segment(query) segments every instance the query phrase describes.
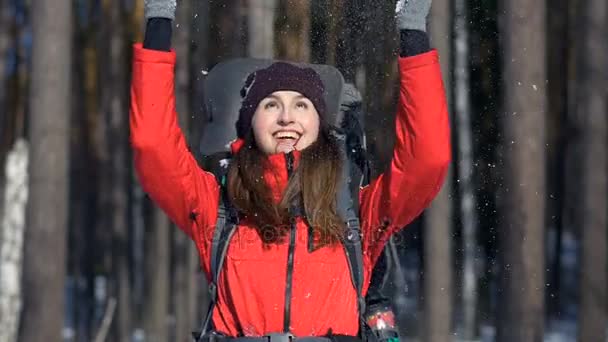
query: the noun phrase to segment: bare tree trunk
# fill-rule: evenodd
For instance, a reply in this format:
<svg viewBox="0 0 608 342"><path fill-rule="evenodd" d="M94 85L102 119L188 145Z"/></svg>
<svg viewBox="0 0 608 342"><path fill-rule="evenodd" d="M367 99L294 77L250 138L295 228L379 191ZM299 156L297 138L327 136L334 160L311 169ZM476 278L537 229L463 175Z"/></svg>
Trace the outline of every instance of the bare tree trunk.
<svg viewBox="0 0 608 342"><path fill-rule="evenodd" d="M297 0L278 0L277 16L275 20L276 44L276 56L281 59L300 62L308 62L310 58L310 2Z"/></svg>
<svg viewBox="0 0 608 342"><path fill-rule="evenodd" d="M455 66L455 85L454 89L455 113L455 121L458 151L458 186L460 198L460 209L462 224L463 261L462 278L462 303L463 325L463 337L467 340L473 340L478 336L477 325L477 300L478 284L476 271L477 233L477 223L475 189L473 181L474 172L473 139L471 116L470 83L469 76L470 69L469 64L468 2L464 0L455 0L454 5L455 24L454 22L455 48L454 60Z"/></svg>
<svg viewBox="0 0 608 342"><path fill-rule="evenodd" d="M209 3L206 1L195 1L193 10L196 15L192 21L193 36L192 38L194 43L191 51L191 58L190 63L192 82L192 95L190 98L190 106L193 117L188 128L190 132L190 136L189 140L193 148L191 149L198 155L200 155L200 140L202 136L204 125L203 121L205 116L201 101L203 89L202 88L204 76L202 70L206 69L208 65L207 53L209 49L209 24L210 20ZM201 272L196 272L192 302L194 303L194 311L193 315L195 324L194 327L198 328L207 310L208 296L206 276ZM192 263L200 270L198 250L193 246L190 258L193 259Z"/></svg>
<svg viewBox="0 0 608 342"><path fill-rule="evenodd" d="M359 2L351 1L346 1L343 8L342 21L340 28L336 50L336 66L341 71L344 76L346 81L354 84L364 95L365 91L364 76L357 80L357 74L362 75L362 67L364 60L364 47L366 44L364 37L364 29L366 25L365 18L365 14Z"/></svg>
<svg viewBox="0 0 608 342"><path fill-rule="evenodd" d="M170 297L171 292L170 287L171 278L170 271L171 222L163 211L150 200L142 200L143 207L150 209L143 212L151 212L149 219L145 221L143 262L144 266L143 302L142 307L143 314L142 321L146 341L155 342L161 342L172 340L170 330L171 326ZM187 23L183 22L181 15L188 6L189 2L183 2L177 7L180 15L173 24L176 35L180 41L173 44L179 57L183 56L183 41L178 33L188 29ZM183 72L180 59L178 67ZM139 185L137 191L141 191Z"/></svg>
<svg viewBox="0 0 608 342"><path fill-rule="evenodd" d="M274 26L276 6L277 0L249 0L248 5L248 53L250 57L259 58L274 58Z"/></svg>
<svg viewBox="0 0 608 342"><path fill-rule="evenodd" d="M12 148L16 139L26 135L25 129L25 123L26 109L29 105L28 91L30 66L27 56L28 52L23 42L29 36L30 6L13 6L14 11L16 7L20 8L16 14L22 18L19 22L14 18L6 23L10 24L6 33L10 34L10 39L8 43L7 51L13 51L16 64L14 74L2 81L5 85L4 92L0 97L4 96L4 107L0 116L0 159L4 157L8 150Z"/></svg>
<svg viewBox="0 0 608 342"><path fill-rule="evenodd" d="M23 240L25 228L25 215L28 193L28 146L25 140L19 138L7 157L3 174L6 178L6 192L1 193L4 206L0 224L0 341L13 342L17 341L20 314L22 306L22 286L21 282L23 261Z"/></svg>
<svg viewBox="0 0 608 342"><path fill-rule="evenodd" d="M244 28L245 19L243 15L242 2L238 0L228 2L217 0L210 0L209 5L210 11L213 15L210 16L209 39L209 66L211 67L220 62L228 58L241 57L246 54L245 36L246 36Z"/></svg>
<svg viewBox="0 0 608 342"><path fill-rule="evenodd" d="M182 2L177 8L175 23L175 27L173 33L173 46L176 52L175 85L176 107L178 114L178 120L179 124L187 138L189 137L189 126L191 120L190 109L190 89L191 85L190 68L190 47L192 34L191 27L193 16L191 2ZM190 143L190 139L186 140Z"/></svg>
<svg viewBox="0 0 608 342"><path fill-rule="evenodd" d="M132 295L132 313L131 323L137 333L141 331L147 339L146 319L151 312L148 312L149 298L155 298L148 295L148 286L155 286L156 284L149 285L147 277L148 265L149 260L146 259L147 238L149 237L146 232L147 224L146 218L148 213L145 209L146 198L139 182L134 168L131 168L130 181L130 186L129 213L130 217L129 228L131 232L132 240L131 245L132 269L131 273L132 285L131 289ZM127 33L125 39L131 42L142 42L145 30L144 7L144 1L130 1L125 3L125 12L127 23L126 27ZM128 46L126 51L130 52L132 47Z"/></svg>
<svg viewBox="0 0 608 342"><path fill-rule="evenodd" d="M70 219L68 247L68 272L75 280L74 300L69 301L71 306L68 310L73 318L72 325L75 330L74 341L91 340L95 317L95 275L99 270L95 262L95 253L103 249L96 240L99 230L94 229L99 218L107 215L98 214L96 206L100 190L99 182L91 179L98 180L99 164L99 137L95 134L96 122L99 116L98 79L99 70L98 55L98 47L96 43L97 25L96 12L81 2L73 3L75 12L86 10L85 14L75 17L73 57L73 76L72 92L77 95L72 95L74 114L71 119L70 162ZM108 225L103 225L103 230L108 230Z"/></svg>
<svg viewBox="0 0 608 342"><path fill-rule="evenodd" d="M190 62L190 71L192 87L190 101L190 105L192 117L191 124L188 128L189 132L189 141L195 153L200 154L200 142L205 125L206 115L203 100L203 85L205 77L205 73L209 65L209 59L208 54L209 48L210 24L209 1L196 1L193 6L193 10L196 14L192 21L192 44Z"/></svg>
<svg viewBox="0 0 608 342"><path fill-rule="evenodd" d="M6 92L7 76L6 72L7 60L11 37L10 32L10 28L12 21L9 11L10 9L10 0L0 0L0 136L4 136L6 133L4 132L6 119L5 120L8 110L7 106L5 102L6 96ZM0 164L3 160L3 151L2 140L0 140Z"/></svg>
<svg viewBox="0 0 608 342"><path fill-rule="evenodd" d="M200 282L198 270L198 260L195 247L191 240L181 231L175 228L171 231L173 246L173 267L174 273L172 291L174 295L174 307L176 323L175 329L175 341L180 341L185 342L191 340L191 332L198 328L197 314L200 304L198 300L197 286Z"/></svg>
<svg viewBox="0 0 608 342"><path fill-rule="evenodd" d="M10 147L7 137L11 135L8 131L8 126L10 111L7 101L8 79L6 69L8 56L11 40L10 28L13 21L10 16L10 4L9 0L0 0L0 165L4 165L5 153ZM3 199L1 194L4 194L4 189L5 183L4 174L0 173L0 220L2 220L3 214ZM0 233L0 245L2 242L2 238Z"/></svg>
<svg viewBox="0 0 608 342"><path fill-rule="evenodd" d="M131 173L130 164L130 157L128 153L128 116L126 112L128 108L127 100L128 92L128 61L126 51L127 46L126 33L126 16L121 2L106 0L102 3L103 8L102 37L105 48L102 67L102 110L107 121L106 133L107 141L109 182L108 186L109 200L108 206L110 211L101 215L109 215L112 235L111 242L111 277L109 289L109 295L117 300L116 313L112 322L112 338L117 341L125 342L130 340L132 331L132 305L129 260L130 249L128 204Z"/></svg>
<svg viewBox="0 0 608 342"><path fill-rule="evenodd" d="M429 342L447 342L452 340L453 288L453 247L452 243L453 233L453 207L451 202L452 184L450 170L442 189L425 214L424 241L425 245L424 268L425 272L424 289L424 319L423 340ZM442 57L442 73L448 99L448 103L452 103L451 68L450 64L451 48L451 26L452 10L449 2L436 2L432 8L430 25L431 41Z"/></svg>
<svg viewBox="0 0 608 342"><path fill-rule="evenodd" d="M344 12L344 0L333 0L329 2L329 14L327 20L327 42L326 57L325 64L334 65L336 64L336 60L337 52L340 40L340 25L342 21L342 16Z"/></svg>
<svg viewBox="0 0 608 342"><path fill-rule="evenodd" d="M133 186L136 195L134 199L137 210L136 215L141 215L141 220L134 221L134 228L143 230L143 250L140 257L143 268L143 276L141 306L141 325L144 331L145 340L151 342L162 342L170 340L171 313L169 309L170 301L170 275L169 268L170 258L171 224L166 214L149 199L144 196L140 183L134 181ZM143 1L138 1L133 11L132 22L132 30L135 34L134 41L142 41L145 28ZM178 19L173 25L179 27L182 20ZM133 171L132 176L135 181L137 177ZM177 8L181 10L182 2Z"/></svg>
<svg viewBox="0 0 608 342"><path fill-rule="evenodd" d="M563 222L563 209L565 200L563 189L565 181L564 173L565 169L565 160L564 156L566 137L568 125L567 121L568 99L567 85L568 73L563 71L568 70L568 46L570 41L563 38L568 36L569 15L568 4L569 0L553 0L548 9L547 19L549 32L550 32L547 52L548 70L548 130L547 134L548 152L548 167L555 172L548 172L547 179L549 197L546 218L548 222L547 227L551 227L555 233L551 256L552 260L548 260L549 268L548 277L549 275L547 296L547 312L551 315L560 313L560 295L561 265Z"/></svg>
<svg viewBox="0 0 608 342"><path fill-rule="evenodd" d="M174 308L175 316L175 336L173 340L185 342L191 340L191 331L195 329L196 310L197 306L196 293L196 260L191 257L197 251L190 238L177 229L173 229L170 235L174 237L168 241L173 243L174 264L172 268L175 273L173 279ZM190 101L191 91L190 58L191 26L193 18L192 4L183 1L178 8L175 22L179 25L174 32L174 44L177 55L176 78L176 104L180 126L187 136L192 120ZM198 142L188 140L190 145L197 146ZM158 212L155 219L160 219ZM161 222L170 223L161 219Z"/></svg>
<svg viewBox="0 0 608 342"><path fill-rule="evenodd" d="M74 213L79 207L70 208L73 222L75 229L80 229L84 240L79 242L80 246L76 247L81 253L83 259L79 261L82 273L86 279L87 289L83 306L78 309L85 314L78 314L78 320L85 320L84 331L78 333L84 335L84 340L91 340L93 335L95 299L94 293L95 287L95 276L106 270L99 270L99 265L103 265L101 256L108 246L102 244L98 238L102 235L108 235L107 208L99 206L106 203L100 201L107 192L100 189L107 189L107 178L103 177L105 168L101 162L103 156L107 157L105 150L105 135L98 129L106 125L98 125L104 120L100 118L99 77L100 73L99 52L100 48L97 43L97 29L95 21L89 21L87 26L83 27L77 36L80 41L75 52L81 66L80 75L75 75L81 81L79 106L74 111L74 119L80 127L80 135L75 140L74 145L78 145L80 155L72 155L71 159L75 161L81 159L82 169L76 183L72 180L71 185L78 188L72 192L80 192L84 203L78 204L82 209L82 213ZM97 181L91 182L92 178Z"/></svg>
<svg viewBox="0 0 608 342"><path fill-rule="evenodd" d="M143 321L143 326L145 333L146 341L155 342L163 342L169 340L169 307L170 281L169 268L170 254L169 250L170 236L170 222L166 215L152 203L149 200L148 203L153 209L152 221L144 235L145 245L144 253L145 257L144 262L145 272L144 276Z"/></svg>
<svg viewBox="0 0 608 342"><path fill-rule="evenodd" d="M502 260L502 282L499 297L501 301L498 323L498 333L497 338L498 342L515 341L530 342L543 340L544 324L545 253L544 248L545 182L545 134L546 94L545 23L545 3L522 0L501 1L501 12L505 14L501 35L504 44L503 71L504 109L501 122L503 150L502 163L504 175L499 201L501 205L500 249Z"/></svg>
<svg viewBox="0 0 608 342"><path fill-rule="evenodd" d="M394 11L395 7L392 1L367 1L358 9L363 12L365 25L363 39L365 43L364 54L365 78L365 86L361 90L364 96L364 101L366 108L365 128L368 139L368 148L372 156L376 158L373 162L376 170L384 170L390 159L394 138L394 131L393 127L395 106L397 98L397 86L398 78L396 61L398 34L394 22Z"/></svg>
<svg viewBox="0 0 608 342"><path fill-rule="evenodd" d="M60 341L64 314L64 291L66 260L66 237L68 194L68 121L70 112L72 43L72 2L35 1L32 5L32 55L31 72L29 136L31 140L31 151L29 168L30 180L30 192L27 209L27 225L25 236L23 289L24 295L20 341Z"/></svg>
<svg viewBox="0 0 608 342"><path fill-rule="evenodd" d="M606 69L608 65L608 43L605 38L608 33L608 4L602 0L579 1L578 24L582 38L577 54L576 107L576 114L581 130L582 154L581 158L582 172L578 189L581 193L582 203L579 203L579 209L575 211L582 235L580 290L579 341L606 341L607 307L607 283L608 279L607 244L608 172L607 152L608 144L607 120L608 104L608 73Z"/></svg>

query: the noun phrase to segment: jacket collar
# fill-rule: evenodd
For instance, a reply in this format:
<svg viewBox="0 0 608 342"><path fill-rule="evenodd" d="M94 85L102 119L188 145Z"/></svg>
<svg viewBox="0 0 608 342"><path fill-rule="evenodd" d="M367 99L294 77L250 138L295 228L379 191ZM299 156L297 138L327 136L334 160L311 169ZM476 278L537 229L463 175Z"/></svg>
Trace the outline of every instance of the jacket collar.
<svg viewBox="0 0 608 342"><path fill-rule="evenodd" d="M280 201L289 179L288 175L287 164L288 161L287 156L289 154L281 153L267 155L266 158L267 164L264 173L264 178L273 193L273 197L276 202ZM244 145L244 139L237 139L230 143L231 152L234 156ZM298 166L301 156L301 151L296 150L290 153L293 157L293 166L294 170Z"/></svg>

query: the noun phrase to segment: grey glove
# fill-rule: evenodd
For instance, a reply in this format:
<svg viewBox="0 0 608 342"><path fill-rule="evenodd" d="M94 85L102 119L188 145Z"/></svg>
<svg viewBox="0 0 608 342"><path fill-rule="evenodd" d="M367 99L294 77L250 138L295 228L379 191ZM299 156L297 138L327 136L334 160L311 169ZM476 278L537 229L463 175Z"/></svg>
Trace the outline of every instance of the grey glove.
<svg viewBox="0 0 608 342"><path fill-rule="evenodd" d="M155 17L166 18L173 20L175 19L176 5L176 0L144 0L144 15L146 19L155 18Z"/></svg>
<svg viewBox="0 0 608 342"><path fill-rule="evenodd" d="M431 6L431 0L399 0L396 5L396 18L397 28L400 30L418 30L426 32L426 25L427 21L426 19L429 13Z"/></svg>

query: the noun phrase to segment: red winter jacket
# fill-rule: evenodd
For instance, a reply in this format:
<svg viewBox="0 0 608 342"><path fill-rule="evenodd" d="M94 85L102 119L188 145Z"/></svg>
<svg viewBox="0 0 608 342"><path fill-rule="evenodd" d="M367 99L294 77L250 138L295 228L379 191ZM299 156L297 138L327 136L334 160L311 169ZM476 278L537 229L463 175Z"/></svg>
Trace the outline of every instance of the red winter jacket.
<svg viewBox="0 0 608 342"><path fill-rule="evenodd" d="M450 142L447 107L437 54L434 50L420 55L399 59L400 79L400 99L395 123L396 139L390 168L360 191L360 215L363 239L365 287L366 294L372 269L390 235L408 224L428 206L440 189L450 160ZM135 44L134 51L130 120L131 138L137 173L144 190L196 244L204 270L209 277L211 239L216 221L219 196L219 188L213 175L201 169L190 152L178 123L175 109L174 80L175 53L143 49L141 44ZM287 268L288 243L263 247L254 227L249 222L241 222L230 243L219 281L218 302L212 318L216 330L231 336L258 336L283 330ZM307 226L299 218L297 222L290 310L290 331L297 336L318 336L327 334L330 329L335 334L356 335L358 331L356 293L352 284L344 250L340 247L324 247L311 253L307 249ZM266 177L276 196L280 196L287 182L285 155L277 154L268 157L275 170ZM391 223L384 229L383 222Z"/></svg>

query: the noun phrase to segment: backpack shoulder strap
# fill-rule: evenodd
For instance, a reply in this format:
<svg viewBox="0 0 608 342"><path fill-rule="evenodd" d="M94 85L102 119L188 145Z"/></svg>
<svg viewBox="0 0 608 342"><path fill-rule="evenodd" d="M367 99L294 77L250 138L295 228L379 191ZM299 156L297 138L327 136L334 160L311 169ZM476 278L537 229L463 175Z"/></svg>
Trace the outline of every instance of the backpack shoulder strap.
<svg viewBox="0 0 608 342"><path fill-rule="evenodd" d="M338 191L337 206L338 212L345 222L346 228L346 235L343 243L347 258L352 282L357 294L357 301L360 323L360 337L365 340L365 333L364 331L365 321L363 316L365 311L365 301L362 292L364 278L363 255L362 250L361 231L358 213L358 197L355 204L350 188L351 174L351 168L355 166L353 161L347 157L346 153L342 153L344 162L342 168L341 186Z"/></svg>
<svg viewBox="0 0 608 342"><path fill-rule="evenodd" d="M194 332L193 336L196 341L209 332L210 328L213 311L217 302L217 286L220 272L221 272L231 238L235 231L238 223L238 214L235 208L231 204L227 193L226 182L228 167L230 160L230 155L222 154L211 158L207 165L206 169L214 174L220 186L220 191L216 227L212 238L210 268L211 278L208 287L210 297L209 306L206 315L199 332Z"/></svg>

